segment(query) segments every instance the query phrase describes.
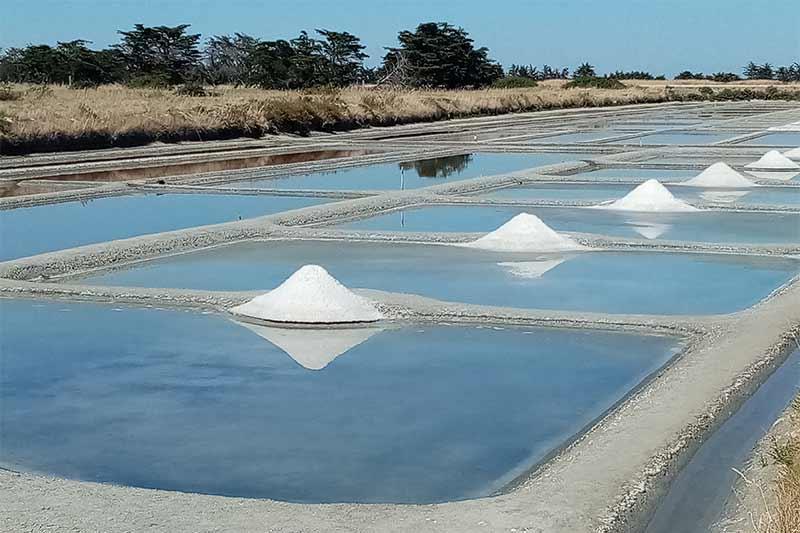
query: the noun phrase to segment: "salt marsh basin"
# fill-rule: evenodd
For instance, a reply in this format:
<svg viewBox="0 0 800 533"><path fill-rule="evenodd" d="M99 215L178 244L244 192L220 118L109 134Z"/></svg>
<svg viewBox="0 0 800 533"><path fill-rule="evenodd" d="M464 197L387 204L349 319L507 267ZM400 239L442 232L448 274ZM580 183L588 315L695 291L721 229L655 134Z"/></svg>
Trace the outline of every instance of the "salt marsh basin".
<svg viewBox="0 0 800 533"><path fill-rule="evenodd" d="M533 153L529 154L495 153L485 153L460 154L443 157L413 160L397 163L370 165L316 173L257 180L250 180L237 184L242 188L346 190L375 190L410 189L435 185L443 182L513 172L533 167L569 161L575 161L591 155L575 153Z"/></svg>
<svg viewBox="0 0 800 533"><path fill-rule="evenodd" d="M558 231L580 232L628 238L659 238L665 240L683 240L689 242L714 242L748 244L793 245L800 242L800 214L788 212L753 213L749 212L729 212L709 210L687 213L628 212L581 208L539 207L471 206L437 205L409 208L343 223L337 226L345 229L420 232L488 232L497 228L517 214L527 212L538 216L549 226Z"/></svg>
<svg viewBox="0 0 800 533"><path fill-rule="evenodd" d="M198 289L222 291L268 289L277 286L302 264L321 264L346 285L421 295L449 301L492 305L619 313L707 314L738 311L757 302L797 273L800 263L793 259L699 254L590 252L567 254L504 254L448 246L369 242L305 241L276 240L237 244L143 263L132 268L76 279L80 284ZM640 287L656 275L662 282L642 292Z"/></svg>
<svg viewBox="0 0 800 533"><path fill-rule="evenodd" d="M485 198L530 201L544 200L553 201L605 202L621 198L633 190L636 185L628 185L609 183L541 183L520 187L503 188L480 195ZM758 187L743 189L720 189L684 186L680 185L667 185L668 190L677 197L691 203L704 203L727 204L746 206L800 206L800 188L790 187Z"/></svg>
<svg viewBox="0 0 800 533"><path fill-rule="evenodd" d="M72 202L0 211L0 230L2 237L0 260L8 260L71 247L194 226L234 221L243 218L263 215L320 204L329 200L317 198L204 194L143 194L93 199L87 202ZM17 230L22 227L26 228L24 232Z"/></svg>
<svg viewBox="0 0 800 533"><path fill-rule="evenodd" d="M317 372L305 369L274 345L247 328L218 316L186 312L67 303L1 300L4 337L4 369L0 391L4 428L2 466L71 478L162 489L307 502L431 502L483 496L495 492L574 436L675 354L681 345L675 338L592 331L429 325L370 331L364 340Z"/></svg>

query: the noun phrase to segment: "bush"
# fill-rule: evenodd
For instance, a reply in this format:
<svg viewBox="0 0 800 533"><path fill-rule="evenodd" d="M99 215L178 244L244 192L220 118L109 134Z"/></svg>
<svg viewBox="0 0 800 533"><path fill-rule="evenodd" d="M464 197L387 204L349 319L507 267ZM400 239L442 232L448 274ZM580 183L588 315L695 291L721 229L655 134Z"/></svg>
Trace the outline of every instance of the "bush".
<svg viewBox="0 0 800 533"><path fill-rule="evenodd" d="M512 76L508 76L492 82L491 88L504 89L527 88L538 86L536 80L526 77Z"/></svg>
<svg viewBox="0 0 800 533"><path fill-rule="evenodd" d="M26 96L32 99L39 99L46 98L52 96L53 92L52 88L48 86L43 84L39 84L28 88L25 92Z"/></svg>
<svg viewBox="0 0 800 533"><path fill-rule="evenodd" d="M738 81L741 79L738 75L734 73L724 72L717 72L708 77L708 79L718 82L728 83L731 82Z"/></svg>
<svg viewBox="0 0 800 533"><path fill-rule="evenodd" d="M92 89L96 89L101 85L95 81L87 80L80 80L72 83L69 87L71 89L79 90Z"/></svg>
<svg viewBox="0 0 800 533"><path fill-rule="evenodd" d="M10 133L12 124L12 120L9 115L0 110L0 135L6 134Z"/></svg>
<svg viewBox="0 0 800 533"><path fill-rule="evenodd" d="M610 78L588 77L577 77L563 86L566 88L588 88L611 89L623 89L627 87L618 80Z"/></svg>
<svg viewBox="0 0 800 533"><path fill-rule="evenodd" d="M168 75L164 74L143 74L132 78L127 81L126 85L131 88L138 89L161 89L168 88L172 86Z"/></svg>
<svg viewBox="0 0 800 533"><path fill-rule="evenodd" d="M0 101L14 101L19 99L23 96L19 91L15 91L10 84L0 84Z"/></svg>
<svg viewBox="0 0 800 533"><path fill-rule="evenodd" d="M202 97L212 96L214 94L207 90L201 83L195 82L188 82L175 88L174 93L179 96Z"/></svg>

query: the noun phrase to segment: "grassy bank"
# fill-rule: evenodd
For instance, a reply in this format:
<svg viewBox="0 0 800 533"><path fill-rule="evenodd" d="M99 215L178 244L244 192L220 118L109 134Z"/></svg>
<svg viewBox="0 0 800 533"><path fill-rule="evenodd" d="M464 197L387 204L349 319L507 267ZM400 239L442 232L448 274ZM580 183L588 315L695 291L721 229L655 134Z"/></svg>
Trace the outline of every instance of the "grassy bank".
<svg viewBox="0 0 800 533"><path fill-rule="evenodd" d="M783 441L774 443L772 452L773 458L779 465L780 470L775 489L775 502L774 509L767 513L767 523L759 530L764 533L800 533L800 396L793 403L789 414L791 427L789 435Z"/></svg>
<svg viewBox="0 0 800 533"><path fill-rule="evenodd" d="M665 82L658 84L626 81L624 89L564 88L562 82L545 82L534 88L443 91L351 89L303 92L262 90L249 88L217 87L210 89L208 96L186 96L170 90L136 89L116 85L104 86L94 89L72 89L62 86L6 86L0 90L0 153L9 154L141 145L154 141L170 142L260 136L271 133L289 133L306 134L312 131L343 131L371 125L390 125L484 115L582 107L595 107L671 101L714 99L727 91L724 99L767 98L800 99L800 84L771 87L729 86L706 89Z"/></svg>

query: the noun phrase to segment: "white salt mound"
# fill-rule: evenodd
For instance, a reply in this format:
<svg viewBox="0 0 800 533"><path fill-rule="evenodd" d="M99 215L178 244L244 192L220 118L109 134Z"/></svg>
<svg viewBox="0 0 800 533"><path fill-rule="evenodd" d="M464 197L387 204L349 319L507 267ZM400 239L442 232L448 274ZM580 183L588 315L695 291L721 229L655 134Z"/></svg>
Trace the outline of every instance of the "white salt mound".
<svg viewBox="0 0 800 533"><path fill-rule="evenodd" d="M603 204L594 207L605 209L625 211L652 212L673 212L696 211L697 209L683 201L674 197L671 192L655 179L651 179L638 186L624 197L611 203Z"/></svg>
<svg viewBox="0 0 800 533"><path fill-rule="evenodd" d="M800 147L787 151L782 154L786 157L791 160L796 161L800 161Z"/></svg>
<svg viewBox="0 0 800 533"><path fill-rule="evenodd" d="M800 165L799 165L775 149L768 152L757 161L745 165L745 168L751 169L776 170L800 170Z"/></svg>
<svg viewBox="0 0 800 533"><path fill-rule="evenodd" d="M261 325L241 323L242 325L281 349L300 365L308 370L321 370L336 358L362 343L383 329L375 327L350 328L346 329L335 328L319 329L269 327Z"/></svg>
<svg viewBox="0 0 800 533"><path fill-rule="evenodd" d="M680 184L685 186L715 188L747 188L756 186L756 184L723 162L716 162L698 175L691 179Z"/></svg>
<svg viewBox="0 0 800 533"><path fill-rule="evenodd" d="M347 289L335 279L322 267L315 265L306 265L301 268L274 290L259 296L244 304L232 308L231 312L238 315L274 322L305 323L329 323L370 322L384 318L371 302Z"/></svg>
<svg viewBox="0 0 800 533"><path fill-rule="evenodd" d="M522 213L517 215L496 230L472 242L458 245L462 246L500 252L553 252L586 249L569 237L560 234L552 229L536 216L528 213Z"/></svg>

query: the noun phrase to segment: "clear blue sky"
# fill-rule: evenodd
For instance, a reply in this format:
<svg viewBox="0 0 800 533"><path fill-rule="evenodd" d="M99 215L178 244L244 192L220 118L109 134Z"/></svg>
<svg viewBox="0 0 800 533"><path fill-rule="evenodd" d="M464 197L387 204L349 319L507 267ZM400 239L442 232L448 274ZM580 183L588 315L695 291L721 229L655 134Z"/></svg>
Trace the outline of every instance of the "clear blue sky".
<svg viewBox="0 0 800 533"><path fill-rule="evenodd" d="M0 0L0 47L21 46L31 43L50 43L77 38L89 39L99 48L117 42L116 29L127 29L136 23L152 25L188 23L204 37L238 31L267 39L292 38L302 29L324 28L347 31L360 36L371 57L367 63L375 65L383 54L383 47L395 45L398 30L411 29L422 21L445 21L464 27L480 45L489 47L491 56L507 66L512 63L547 64L572 67L587 59L602 72L619 67L671 75L683 69L739 72L744 61L769 62L780 65L800 60L800 0L360 0Z"/></svg>

